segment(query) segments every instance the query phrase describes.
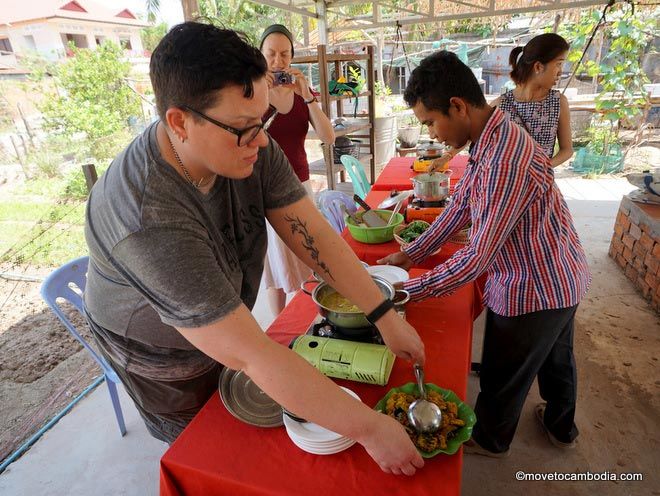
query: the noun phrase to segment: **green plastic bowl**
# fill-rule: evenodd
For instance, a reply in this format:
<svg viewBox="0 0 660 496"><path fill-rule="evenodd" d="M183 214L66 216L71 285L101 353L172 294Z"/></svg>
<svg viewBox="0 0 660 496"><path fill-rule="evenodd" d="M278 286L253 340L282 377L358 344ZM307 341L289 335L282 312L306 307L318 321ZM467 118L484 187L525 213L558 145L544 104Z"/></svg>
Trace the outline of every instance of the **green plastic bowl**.
<svg viewBox="0 0 660 496"><path fill-rule="evenodd" d="M461 427L455 431L453 436L447 440L447 449L440 449L430 452L425 452L417 448L422 457L427 458L433 457L440 453L451 455L455 454L463 443L471 437L473 427L476 422L476 416L473 410L467 404L463 403L460 399L453 391L441 388L432 383L425 383L426 388L433 390L442 395L445 401L450 401L457 404L458 413L458 417L465 422L465 426ZM397 392L401 392L418 396L418 391L416 383L411 382L399 387L393 388L375 405L374 409L385 414L386 405L387 401L391 395Z"/></svg>
<svg viewBox="0 0 660 496"><path fill-rule="evenodd" d="M386 243L394 239L394 229L404 221L404 216L397 212L391 224L385 227L362 227L354 224L348 216L345 216L345 222L351 235L355 240L363 243L372 244ZM391 217L392 210L374 210L373 211L386 221ZM361 220L361 211L355 214Z"/></svg>

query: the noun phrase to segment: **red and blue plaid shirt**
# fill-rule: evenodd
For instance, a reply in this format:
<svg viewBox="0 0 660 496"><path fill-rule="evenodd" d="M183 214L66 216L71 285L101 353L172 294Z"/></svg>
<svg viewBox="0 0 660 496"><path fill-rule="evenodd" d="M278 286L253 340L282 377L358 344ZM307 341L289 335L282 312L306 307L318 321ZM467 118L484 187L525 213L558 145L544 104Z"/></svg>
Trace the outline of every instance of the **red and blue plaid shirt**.
<svg viewBox="0 0 660 496"><path fill-rule="evenodd" d="M554 174L549 160L539 145L520 127L512 123L496 108L479 138L470 149L470 157L465 174L459 182L448 206L425 233L404 250L415 263L436 251L448 238L471 222L470 243L445 262L419 277L406 281L403 286L415 300L449 293L486 272L488 276L484 296L484 304L499 315L512 316L543 310L571 307L577 305L588 289L590 278L587 262L568 208L554 180Z"/></svg>

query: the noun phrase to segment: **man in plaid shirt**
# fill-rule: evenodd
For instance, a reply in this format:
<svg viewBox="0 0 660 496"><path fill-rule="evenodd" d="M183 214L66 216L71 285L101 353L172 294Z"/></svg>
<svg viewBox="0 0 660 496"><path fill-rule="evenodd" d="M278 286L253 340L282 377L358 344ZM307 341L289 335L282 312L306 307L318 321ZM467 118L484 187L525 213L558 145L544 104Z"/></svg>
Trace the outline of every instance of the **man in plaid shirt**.
<svg viewBox="0 0 660 496"><path fill-rule="evenodd" d="M430 137L457 149L471 141L470 158L465 174L457 186L449 205L426 232L402 251L378 261L408 268L435 252L448 238L471 222L470 244L433 270L403 284L414 300L447 294L484 273L488 274L484 297L487 313L479 394L475 408L477 419L472 440L466 444L466 451L493 457L507 457L525 399L534 380L538 376L540 394L546 402L536 406L536 413L551 443L562 448L574 447L578 431L574 422L577 377L573 352L573 322L578 303L586 293L590 280L587 262L567 206L554 181L553 169L543 150L524 130L508 120L504 113L488 105L471 70L451 52L441 51L426 58L412 74L403 98L421 122L429 127Z"/></svg>

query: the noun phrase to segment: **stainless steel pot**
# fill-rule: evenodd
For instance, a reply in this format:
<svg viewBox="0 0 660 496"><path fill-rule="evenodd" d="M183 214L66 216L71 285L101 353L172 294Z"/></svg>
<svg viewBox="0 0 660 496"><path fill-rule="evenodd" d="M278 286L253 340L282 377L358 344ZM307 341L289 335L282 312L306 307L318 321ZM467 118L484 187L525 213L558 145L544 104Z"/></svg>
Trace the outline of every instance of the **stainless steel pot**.
<svg viewBox="0 0 660 496"><path fill-rule="evenodd" d="M315 288L310 292L306 287L309 283L315 283L315 281L306 281L301 285L301 289L307 294L311 295L312 299L318 307L321 315L326 318L332 323L344 329L357 329L371 326L364 313L360 311L356 312L344 312L335 310L327 307L319 302L328 294L337 292L334 288L325 282L319 282ZM383 295L388 299L395 300L398 307L404 305L409 301L410 297L409 293L404 290L395 290L392 284L380 277L376 276L371 276ZM398 297L403 294L403 298Z"/></svg>
<svg viewBox="0 0 660 496"><path fill-rule="evenodd" d="M415 196L421 200L426 201L440 201L446 199L449 195L451 170L444 173L434 172L436 173L425 173L419 174L411 178L412 183Z"/></svg>

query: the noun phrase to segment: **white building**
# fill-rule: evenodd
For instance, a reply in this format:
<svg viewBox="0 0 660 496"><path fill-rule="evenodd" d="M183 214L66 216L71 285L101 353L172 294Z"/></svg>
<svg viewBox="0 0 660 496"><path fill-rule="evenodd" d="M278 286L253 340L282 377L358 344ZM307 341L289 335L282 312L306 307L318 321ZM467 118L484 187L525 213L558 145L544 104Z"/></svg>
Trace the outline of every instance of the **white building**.
<svg viewBox="0 0 660 496"><path fill-rule="evenodd" d="M21 55L35 53L52 60L66 56L68 43L73 42L78 48L94 48L107 40L123 46L131 56L142 56L143 49L140 37L140 29L149 25L136 17L129 9L121 7L108 8L89 0L3 0L0 10L0 71L19 67Z"/></svg>

